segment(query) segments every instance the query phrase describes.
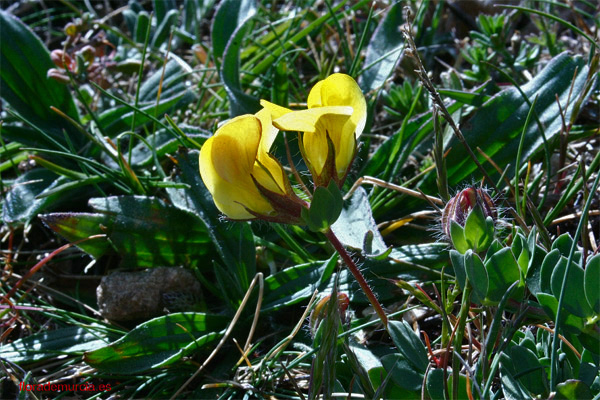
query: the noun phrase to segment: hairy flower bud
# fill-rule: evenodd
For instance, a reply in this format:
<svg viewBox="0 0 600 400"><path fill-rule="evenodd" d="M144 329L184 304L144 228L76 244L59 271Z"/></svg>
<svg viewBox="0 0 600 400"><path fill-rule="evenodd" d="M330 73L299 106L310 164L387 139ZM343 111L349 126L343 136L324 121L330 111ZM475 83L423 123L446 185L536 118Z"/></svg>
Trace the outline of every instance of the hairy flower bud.
<svg viewBox="0 0 600 400"><path fill-rule="evenodd" d="M497 218L497 211L493 201L485 189L471 187L461 191L455 196L449 200L442 214L442 229L445 235L459 252L463 253L468 249L478 252L486 250L492 242L494 233L494 222Z"/></svg>

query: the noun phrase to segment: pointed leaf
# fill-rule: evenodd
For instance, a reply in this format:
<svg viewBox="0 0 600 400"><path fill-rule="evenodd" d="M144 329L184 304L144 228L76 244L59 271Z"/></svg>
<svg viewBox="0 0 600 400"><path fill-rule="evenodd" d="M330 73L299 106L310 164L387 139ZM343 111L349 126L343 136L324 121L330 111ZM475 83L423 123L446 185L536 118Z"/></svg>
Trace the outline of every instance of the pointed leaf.
<svg viewBox="0 0 600 400"><path fill-rule="evenodd" d="M14 110L60 144L67 145L63 130L68 133L70 139L78 149L84 142L85 137L67 121L52 111L50 107L54 107L75 120L79 121L78 113L70 91L67 86L47 77L47 71L55 66L50 58L50 54L38 37L25 25L19 19L0 9L0 37L4 38L0 47L0 94ZM38 132L39 143L49 147L56 147Z"/></svg>
<svg viewBox="0 0 600 400"><path fill-rule="evenodd" d="M67 327L31 335L6 344L2 345L2 358L12 363L25 364L31 363L47 359L56 358L58 354L73 355L79 355L83 352L97 349L106 345L108 341L114 338L114 334L108 336L103 327L99 326L78 327L74 326Z"/></svg>
<svg viewBox="0 0 600 400"><path fill-rule="evenodd" d="M361 89L366 92L377 89L383 85L394 69L404 46L404 40L399 30L403 23L403 7L402 3L396 3L390 7L385 17L373 34L366 51L366 57L364 62L365 68L362 72L360 84Z"/></svg>
<svg viewBox="0 0 600 400"><path fill-rule="evenodd" d="M112 196L104 198L94 198L89 201L90 206L100 213L95 214L81 213L58 213L45 215L41 217L48 226L71 241L77 240L93 234L105 233L113 248L124 258L123 263L132 266L141 266L178 265L187 264L210 250L210 238L203 221L191 213L167 204L157 198L140 196ZM111 249L100 241L82 243L80 247L96 257Z"/></svg>
<svg viewBox="0 0 600 400"><path fill-rule="evenodd" d="M429 363L425 346L417 335L406 321L389 321L388 327L388 331L395 345L409 362L417 368L417 371L424 373Z"/></svg>
<svg viewBox="0 0 600 400"><path fill-rule="evenodd" d="M139 325L120 339L105 347L84 354L84 360L87 364L103 371L120 374L133 374L172 364L187 355L196 352L222 335L224 329L229 321L229 317L200 313L177 313L156 318Z"/></svg>
<svg viewBox="0 0 600 400"><path fill-rule="evenodd" d="M7 194L2 206L2 220L7 224L15 226L29 223L39 212L48 211L53 206L65 200L58 195L52 195L47 197L37 198L37 196L51 190L67 180L66 178L59 178L52 172L45 169L37 168L22 175L14 181L12 187Z"/></svg>
<svg viewBox="0 0 600 400"><path fill-rule="evenodd" d="M463 134L472 149L479 148L495 161L499 165L510 165L508 176L513 176L515 154L520 141L515 139L522 133L523 125L530 107L517 89L511 87L494 96L478 110L469 122L470 129L464 129ZM536 77L521 88L531 102L537 97L535 111L545 129L546 141L551 142L560 133L562 124L561 113L557 104L557 96L564 112L564 118L569 121L573 107L566 102L570 98L572 102L579 97L584 87L589 69L584 60L578 56L574 57L566 52L554 57ZM446 147L452 149L447 158L449 184L456 184L479 173L475 164L457 139L453 138ZM530 123L525 134L520 163L522 165L543 146L543 139L537 123ZM488 163L486 167L493 172Z"/></svg>

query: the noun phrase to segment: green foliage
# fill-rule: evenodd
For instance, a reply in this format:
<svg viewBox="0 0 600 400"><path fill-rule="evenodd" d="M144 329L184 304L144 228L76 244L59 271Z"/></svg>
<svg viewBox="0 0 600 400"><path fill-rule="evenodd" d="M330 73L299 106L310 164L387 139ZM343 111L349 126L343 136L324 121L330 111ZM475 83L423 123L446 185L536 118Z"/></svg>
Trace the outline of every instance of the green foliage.
<svg viewBox="0 0 600 400"><path fill-rule="evenodd" d="M201 220L191 213L166 204L159 199L143 196L115 196L103 198L93 198L89 200L89 205L96 213L55 213L39 215L43 222L49 227L70 241L76 241L92 235L106 234L106 241L98 240L80 244L82 249L96 258L111 252L121 255L123 265L129 268L189 264L199 257L208 254L210 239L206 227Z"/></svg>
<svg viewBox="0 0 600 400"><path fill-rule="evenodd" d="M24 144L33 145L38 145L42 144L57 150L64 147L70 141L79 147L83 145L83 136L70 124L50 108L54 107L74 120L79 121L78 112L71 93L66 86L46 77L47 71L53 66L49 52L36 35L24 24L18 19L4 11L0 11L0 35L3 39L0 54L0 63L2 72L0 76L0 90L2 97L20 117L24 121L36 130L36 138L29 138L18 135L18 131L11 135L11 130L3 127L3 137L17 141L27 139Z"/></svg>
<svg viewBox="0 0 600 400"><path fill-rule="evenodd" d="M343 202L342 195L334 180L331 180L328 187L318 186L315 191L309 208L302 208L302 217L309 229L314 232L324 232L336 221L342 212Z"/></svg>
<svg viewBox="0 0 600 400"><path fill-rule="evenodd" d="M72 379L73 371L87 371L78 382L111 382L113 398L306 398L331 397L464 399L597 398L600 390L600 258L590 240L597 239L598 131L598 54L592 35L599 27L597 10L585 1L570 6L554 1L526 3L477 12L443 1L400 2L336 1L195 0L133 1L116 10L111 2L18 2L0 11L0 154L3 270L0 311L3 375L0 379L0 393L24 399L13 382L33 383ZM260 110L259 97L294 110L305 106L309 87L334 72L351 74L364 92L370 112L347 182L314 188L302 164L296 133L278 134L271 151L288 173L294 192L311 206L302 208L303 226L274 225L263 221L229 221L218 210L199 173L199 149L225 119ZM113 323L98 313L94 290L100 278L118 268L141 269L161 266L190 268L202 288L202 312L163 313L148 321ZM453 222L439 234L441 210L448 196L439 192L436 180L442 175L451 191L486 186L496 206L491 217L476 204L462 223ZM355 263L388 316L387 327L376 316L371 301L346 265L349 259ZM319 326L306 327L317 298L330 298L316 309ZM335 235L342 247L333 248L323 233ZM409 48L408 24L417 48ZM347 309L331 299L348 299ZM449 117L463 136L458 138Z"/></svg>
<svg viewBox="0 0 600 400"><path fill-rule="evenodd" d="M84 354L84 362L98 369L121 374L131 374L165 366L177 361L191 352L197 351L207 344L219 338L221 330L225 328L228 319L222 316L197 313L178 313L152 319L138 326L116 341L109 345Z"/></svg>

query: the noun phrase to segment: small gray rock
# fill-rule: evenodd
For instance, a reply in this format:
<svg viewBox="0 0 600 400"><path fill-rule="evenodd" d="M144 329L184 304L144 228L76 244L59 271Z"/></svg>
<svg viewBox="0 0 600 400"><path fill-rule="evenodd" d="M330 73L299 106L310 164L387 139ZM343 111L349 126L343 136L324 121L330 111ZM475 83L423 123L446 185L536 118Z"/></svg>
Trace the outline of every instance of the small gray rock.
<svg viewBox="0 0 600 400"><path fill-rule="evenodd" d="M171 312L178 311L192 311L194 303L201 297L201 286L192 273L188 270L176 267L158 267L139 272L116 272L102 278L101 282L96 291L99 311L106 319L118 321L128 321L152 318L166 313L167 309Z"/></svg>

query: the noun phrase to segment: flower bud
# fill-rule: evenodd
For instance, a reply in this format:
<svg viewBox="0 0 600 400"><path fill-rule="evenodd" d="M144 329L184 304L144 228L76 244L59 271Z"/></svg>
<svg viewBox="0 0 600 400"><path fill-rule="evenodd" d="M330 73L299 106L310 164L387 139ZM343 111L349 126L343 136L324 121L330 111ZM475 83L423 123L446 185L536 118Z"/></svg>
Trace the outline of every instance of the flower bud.
<svg viewBox="0 0 600 400"><path fill-rule="evenodd" d="M312 311L309 318L309 325L312 337L314 337L317 331L322 320L326 318L327 314L327 310L329 303L331 299L331 295L327 295L320 300ZM343 324L346 320L346 312L349 305L349 298L347 294L343 293L337 293L338 310L340 315L340 320Z"/></svg>
<svg viewBox="0 0 600 400"><path fill-rule="evenodd" d="M65 34L70 37L73 37L77 34L78 30L77 25L71 22L70 22L65 26L64 30Z"/></svg>
<svg viewBox="0 0 600 400"><path fill-rule="evenodd" d="M60 49L56 49L51 52L50 56L53 63L58 67L63 69L67 69L73 71L75 67L75 63L73 59L69 55L69 54Z"/></svg>
<svg viewBox="0 0 600 400"><path fill-rule="evenodd" d="M95 60L96 54L96 49L90 45L86 45L77 53L82 57L85 62L90 63Z"/></svg>
<svg viewBox="0 0 600 400"><path fill-rule="evenodd" d="M47 71L47 77L64 84L68 84L70 82L70 78L67 76L61 71L55 68L52 68Z"/></svg>
<svg viewBox="0 0 600 400"><path fill-rule="evenodd" d="M455 196L449 200L442 214L442 228L445 235L452 243L456 249L463 254L469 249L475 252L479 252L487 250L493 239L494 235L494 222L497 218L497 211L492 199L484 189L478 189L471 187L461 191Z"/></svg>

